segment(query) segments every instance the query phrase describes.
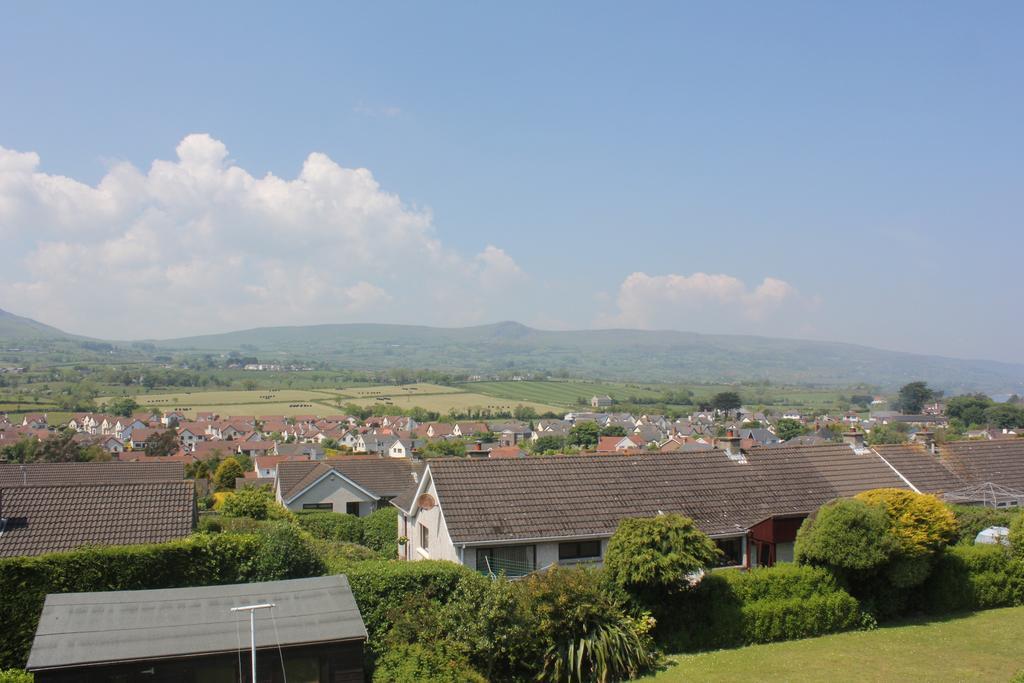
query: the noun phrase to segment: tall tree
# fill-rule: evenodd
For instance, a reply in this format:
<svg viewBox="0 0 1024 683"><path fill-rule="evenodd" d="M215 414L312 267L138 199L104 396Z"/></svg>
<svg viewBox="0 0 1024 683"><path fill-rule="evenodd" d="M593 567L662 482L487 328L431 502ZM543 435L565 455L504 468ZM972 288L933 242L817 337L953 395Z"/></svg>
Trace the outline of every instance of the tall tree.
<svg viewBox="0 0 1024 683"><path fill-rule="evenodd" d="M900 411L906 414L917 414L921 412L925 403L935 397L935 391L928 387L927 383L923 381L916 381L907 384L900 388L897 402Z"/></svg>
<svg viewBox="0 0 1024 683"><path fill-rule="evenodd" d="M177 433L174 429L166 429L148 442L144 452L148 455L159 456L169 456L177 452L179 445Z"/></svg>
<svg viewBox="0 0 1024 683"><path fill-rule="evenodd" d="M600 429L596 423L588 421L574 425L570 430L568 436L567 443L584 449L596 447L600 434Z"/></svg>
<svg viewBox="0 0 1024 683"><path fill-rule="evenodd" d="M716 393L711 400L711 406L717 410L725 411L738 409L742 405L740 396L737 392L729 391Z"/></svg>

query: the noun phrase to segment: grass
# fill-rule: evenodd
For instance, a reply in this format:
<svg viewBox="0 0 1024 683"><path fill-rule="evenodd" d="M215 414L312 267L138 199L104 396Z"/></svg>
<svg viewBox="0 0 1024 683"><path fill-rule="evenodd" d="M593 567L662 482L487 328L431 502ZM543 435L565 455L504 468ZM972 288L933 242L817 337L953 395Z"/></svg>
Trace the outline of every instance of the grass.
<svg viewBox="0 0 1024 683"><path fill-rule="evenodd" d="M467 391L461 388L422 383L418 384L394 386L381 385L312 390L282 389L233 390L200 390L169 393L153 393L137 394L132 397L142 406L158 408L163 411L178 410L192 417L198 411L211 411L223 415L275 415L292 416L302 414L337 414L343 411L339 404L352 403L365 407L394 406L409 409L416 407L445 414L451 410L465 410L471 408L489 409L493 412L510 411L521 405L531 407L539 413L562 411L554 404L526 400L509 400ZM96 403L108 402L112 397L102 397Z"/></svg>
<svg viewBox="0 0 1024 683"><path fill-rule="evenodd" d="M866 681L1008 681L1018 671L1024 669L1024 648L1021 644L1021 635L1024 631L1024 606L951 616L943 619L913 620L867 632L851 632L810 639L673 657L665 670L644 680L660 683L675 683L685 681L785 681L802 682L847 680Z"/></svg>

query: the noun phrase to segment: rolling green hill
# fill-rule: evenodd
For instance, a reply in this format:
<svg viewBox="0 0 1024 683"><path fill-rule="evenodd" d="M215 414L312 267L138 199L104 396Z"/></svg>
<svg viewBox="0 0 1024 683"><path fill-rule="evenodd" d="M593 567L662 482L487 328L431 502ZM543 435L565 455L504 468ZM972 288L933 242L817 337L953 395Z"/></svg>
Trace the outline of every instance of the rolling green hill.
<svg viewBox="0 0 1024 683"><path fill-rule="evenodd" d="M868 384L890 389L920 378L949 392L1024 393L1024 365L981 360L964 360L889 351L851 344L733 335L708 335L688 332L627 330L557 331L538 330L514 322L459 328L377 324L346 324L259 328L222 334L138 343L89 341L27 318L0 311L0 346L25 345L30 341L104 354L133 353L199 353L237 351L259 357L263 362L320 360L341 368L373 370L403 368L481 374L561 374L598 380L723 383L765 380L778 383L842 386Z"/></svg>
<svg viewBox="0 0 1024 683"><path fill-rule="evenodd" d="M1014 392L1024 388L1024 365L980 360L966 360L902 353L849 344L731 335L709 335L672 331L608 330L582 331L542 331L509 321L490 325L460 328L370 324L356 324L258 328L245 331L156 342L159 347L178 350L217 351L240 349L264 359L316 358L349 368L424 368L485 374L499 372L565 373L598 379L652 381L723 382L760 380L828 385L873 384L891 388L919 378L950 391Z"/></svg>

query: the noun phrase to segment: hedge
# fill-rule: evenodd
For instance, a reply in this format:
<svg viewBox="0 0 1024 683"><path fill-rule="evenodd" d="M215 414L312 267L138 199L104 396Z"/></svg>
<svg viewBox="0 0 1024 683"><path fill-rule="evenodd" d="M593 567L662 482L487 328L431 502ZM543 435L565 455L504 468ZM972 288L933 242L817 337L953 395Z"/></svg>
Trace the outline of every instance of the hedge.
<svg viewBox="0 0 1024 683"><path fill-rule="evenodd" d="M433 560L406 562L376 560L353 565L345 571L368 633L368 654L376 654L381 641L394 624L394 616L415 596L442 603L448 602L464 582L487 583L487 579L463 566L452 562Z"/></svg>
<svg viewBox="0 0 1024 683"><path fill-rule="evenodd" d="M1007 548L997 545L959 545L950 548L939 557L929 579L925 583L918 597L919 607L933 613L1024 605L1024 560L1014 558Z"/></svg>
<svg viewBox="0 0 1024 683"><path fill-rule="evenodd" d="M82 549L33 557L6 558L0 561L0 621L5 627L4 638L0 639L0 667L24 667L47 593L131 590L226 584L301 577L322 573L322 564L308 553L305 540L283 525L266 534L216 535L198 534L183 540L160 544Z"/></svg>
<svg viewBox="0 0 1024 683"><path fill-rule="evenodd" d="M836 585L835 580L827 571L812 567L782 564L773 567L757 569L746 572L723 570L705 576L697 588L682 597L675 611L676 617L658 626L659 640L671 650L703 650L808 637L855 628L860 624L861 614L857 600Z"/></svg>
<svg viewBox="0 0 1024 683"><path fill-rule="evenodd" d="M398 555L398 528L397 524L398 510L393 505L376 511L363 519L364 527L364 533L363 544L378 552L386 559L395 559Z"/></svg>
<svg viewBox="0 0 1024 683"><path fill-rule="evenodd" d="M0 683L33 683L34 679L34 675L24 670L16 669L5 669L0 671Z"/></svg>
<svg viewBox="0 0 1024 683"><path fill-rule="evenodd" d="M303 511L296 514L299 525L317 538L325 540L362 544L363 540L364 526L363 519L355 515L346 514L327 511Z"/></svg>

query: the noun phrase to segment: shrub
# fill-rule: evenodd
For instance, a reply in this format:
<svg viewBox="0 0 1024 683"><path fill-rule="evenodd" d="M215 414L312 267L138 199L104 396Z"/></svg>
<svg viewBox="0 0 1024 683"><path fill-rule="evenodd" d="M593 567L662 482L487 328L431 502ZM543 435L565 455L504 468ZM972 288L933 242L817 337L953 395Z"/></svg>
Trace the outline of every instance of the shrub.
<svg viewBox="0 0 1024 683"><path fill-rule="evenodd" d="M364 546L353 543L327 541L319 539L314 539L314 547L318 555L324 563L328 574L344 574L350 569L352 564L366 561L379 559L379 554Z"/></svg>
<svg viewBox="0 0 1024 683"><path fill-rule="evenodd" d="M613 585L624 591L641 606L652 608L664 605L666 596L680 592L690 587L692 577L715 563L720 554L714 543L688 518L674 513L648 518L623 519L609 541L604 566Z"/></svg>
<svg viewBox="0 0 1024 683"><path fill-rule="evenodd" d="M208 533L219 533L223 531L224 525L222 519L217 515L200 515L196 531Z"/></svg>
<svg viewBox="0 0 1024 683"><path fill-rule="evenodd" d="M1009 536L1010 546L1015 557L1024 560L1024 514L1019 514L1013 521L1010 526Z"/></svg>
<svg viewBox="0 0 1024 683"><path fill-rule="evenodd" d="M240 489L225 498L220 508L221 514L226 517L244 517L259 520L266 520L272 516L273 508L279 507L274 499L267 485L258 487L248 487Z"/></svg>
<svg viewBox="0 0 1024 683"><path fill-rule="evenodd" d="M266 527L259 536L259 545L257 554L248 567L248 576L250 581L269 581L323 575L326 568L313 546L313 539L305 532L293 525L283 522L274 522Z"/></svg>
<svg viewBox="0 0 1024 683"><path fill-rule="evenodd" d="M893 533L901 543L901 551L904 555L916 556L933 554L943 548L956 537L957 529L956 518L950 509L934 495L923 494L901 489L888 488L866 491L859 494L854 498L872 504L881 504L888 515Z"/></svg>
<svg viewBox="0 0 1024 683"><path fill-rule="evenodd" d="M920 592L920 603L923 608L934 613L974 609L984 609L1024 604L1024 561L1014 558L1006 548L998 545L959 545L949 549L939 557L934 570Z"/></svg>
<svg viewBox="0 0 1024 683"><path fill-rule="evenodd" d="M0 671L0 683L33 683L34 679L34 675L24 670L16 669L5 669Z"/></svg>
<svg viewBox="0 0 1024 683"><path fill-rule="evenodd" d="M781 564L770 568L761 568L745 572L725 570L710 574L680 603L671 627L659 631L659 638L669 646L678 650L711 649L815 636L854 628L861 624L861 614L857 600L837 585L835 578L826 570L814 567Z"/></svg>
<svg viewBox="0 0 1024 683"><path fill-rule="evenodd" d="M956 518L957 524L957 535L952 542L956 543L973 544L976 537L983 530L992 526L1010 527L1013 521L1021 516L1021 510L997 509L983 506L949 505L950 509Z"/></svg>
<svg viewBox="0 0 1024 683"><path fill-rule="evenodd" d="M226 491L235 489L235 480L244 476L244 471L241 465L237 459L233 457L228 457L219 464L213 476L212 482L217 491Z"/></svg>
<svg viewBox="0 0 1024 683"><path fill-rule="evenodd" d="M398 528L397 523L398 509L390 506L376 511L364 518L364 531L363 544L377 552L387 559L395 559L398 555Z"/></svg>
<svg viewBox="0 0 1024 683"><path fill-rule="evenodd" d="M448 642L443 640L435 643L400 643L388 647L383 655L377 662L373 677L374 683L486 683L486 679L481 674L474 670L464 655L451 647Z"/></svg>
<svg viewBox="0 0 1024 683"><path fill-rule="evenodd" d="M543 649L543 658L540 679L545 681L620 680L633 677L657 663L657 656L649 633L654 626L649 617L632 618L626 615L610 594L604 590L602 580L598 571L582 568L564 569L556 566L543 573L530 575L517 584Z"/></svg>
<svg viewBox="0 0 1024 683"><path fill-rule="evenodd" d="M340 541L359 544L363 544L364 523L363 518L354 515L324 511L304 511L296 514L297 522L315 538L332 541Z"/></svg>
<svg viewBox="0 0 1024 683"><path fill-rule="evenodd" d="M862 580L875 574L888 562L899 547L899 542L891 531L887 511L880 505L872 505L861 500L851 499L842 499L824 505L804 521L798 532L795 547L795 556L798 563L827 568L848 581Z"/></svg>
<svg viewBox="0 0 1024 683"><path fill-rule="evenodd" d="M392 629L396 614L400 613L408 603L416 597L434 601L440 605L448 604L464 582L485 583L487 579L461 565L445 561L433 561L401 562L377 560L355 564L346 569L346 573L369 636L367 646L368 653L371 657L381 650L383 639Z"/></svg>

